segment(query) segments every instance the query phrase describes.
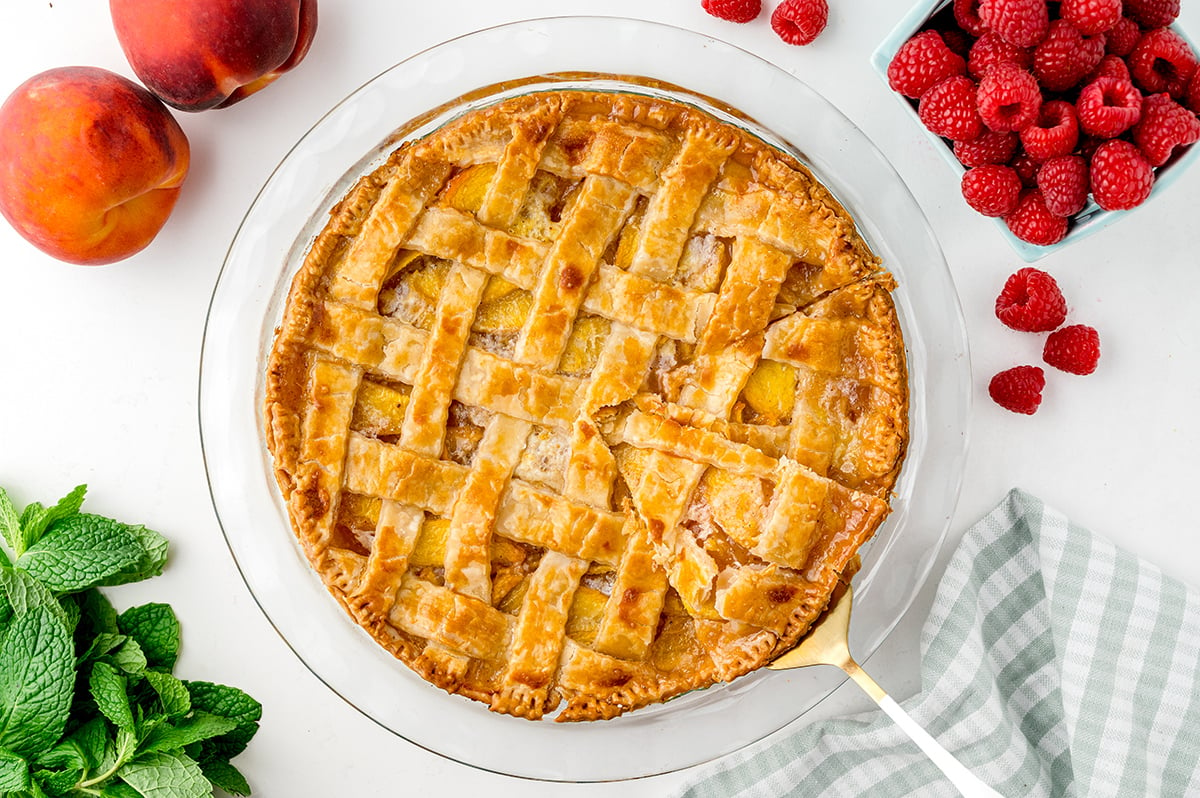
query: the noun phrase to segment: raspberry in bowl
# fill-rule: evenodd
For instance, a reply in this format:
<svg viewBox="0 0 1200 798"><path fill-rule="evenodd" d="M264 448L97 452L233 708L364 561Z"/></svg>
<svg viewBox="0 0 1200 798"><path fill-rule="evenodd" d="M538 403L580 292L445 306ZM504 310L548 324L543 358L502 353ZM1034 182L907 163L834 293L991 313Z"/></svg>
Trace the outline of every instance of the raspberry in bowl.
<svg viewBox="0 0 1200 798"><path fill-rule="evenodd" d="M1179 4L1106 0L924 0L913 7L871 57L873 67L926 133L960 180L965 204L993 218L1003 236L1027 263L1103 228L1163 191L1200 153L1200 53L1175 24ZM1012 202L1014 172L1023 184L1017 202Z"/></svg>

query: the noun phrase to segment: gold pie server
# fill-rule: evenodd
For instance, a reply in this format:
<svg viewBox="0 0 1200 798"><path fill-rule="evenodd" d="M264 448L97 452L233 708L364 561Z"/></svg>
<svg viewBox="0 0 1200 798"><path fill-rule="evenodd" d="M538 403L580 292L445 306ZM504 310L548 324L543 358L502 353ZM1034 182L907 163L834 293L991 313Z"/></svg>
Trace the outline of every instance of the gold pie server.
<svg viewBox="0 0 1200 798"><path fill-rule="evenodd" d="M1001 794L980 780L939 743L889 696L854 660L849 651L848 634L852 603L852 589L847 583L841 583L832 596L830 605L797 646L767 665L772 670L784 670L815 665L830 665L840 668L864 690L922 750L966 798L1002 798Z"/></svg>

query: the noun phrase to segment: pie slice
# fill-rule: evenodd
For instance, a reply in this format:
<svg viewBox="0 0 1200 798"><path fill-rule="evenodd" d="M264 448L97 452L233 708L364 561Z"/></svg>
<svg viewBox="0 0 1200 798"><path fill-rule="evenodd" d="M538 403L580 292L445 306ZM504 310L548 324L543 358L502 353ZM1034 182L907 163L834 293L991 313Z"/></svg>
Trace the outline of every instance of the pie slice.
<svg viewBox="0 0 1200 798"><path fill-rule="evenodd" d="M404 144L338 202L295 277L270 358L265 407L268 444L295 533L330 592L374 639L430 682L511 715L572 721L606 718L749 672L796 643L827 603L837 581L857 568L857 551L885 519L907 441L907 382L903 344L887 274L833 196L798 161L695 107L623 92L546 91L508 99L465 114L424 138Z"/></svg>

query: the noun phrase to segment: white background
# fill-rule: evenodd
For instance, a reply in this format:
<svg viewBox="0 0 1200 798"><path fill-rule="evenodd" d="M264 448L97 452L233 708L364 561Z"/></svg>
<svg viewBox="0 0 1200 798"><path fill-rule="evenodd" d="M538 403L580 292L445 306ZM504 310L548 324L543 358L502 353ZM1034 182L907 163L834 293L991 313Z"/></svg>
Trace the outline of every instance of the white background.
<svg viewBox="0 0 1200 798"><path fill-rule="evenodd" d="M252 198L289 148L333 103L396 61L450 37L499 23L549 14L606 14L662 21L725 39L772 61L822 92L875 142L909 185L941 240L964 306L973 358L974 406L963 494L935 579L961 533L1016 484L1193 585L1200 583L1200 529L1195 516L1200 444L1200 253L1200 170L1195 169L1126 220L1038 263L1058 278L1070 306L1070 320L1098 328L1104 353L1097 373L1078 378L1049 370L1045 401L1035 417L1016 416L994 406L985 393L990 375L1014 364L1039 362L1042 337L1007 330L992 316L993 301L1006 276L1022 265L991 224L965 207L953 175L868 65L868 56L907 10L907 3L837 0L822 38L805 49L782 44L768 27L772 0L758 21L740 26L709 18L694 0L468 1L323 0L318 34L306 61L267 90L227 110L177 115L192 144L192 170L172 218L148 250L114 267L88 268L60 264L33 249L3 224L0 231L0 481L19 503L53 500L81 481L90 484L89 509L160 530L172 540L172 559L165 576L111 593L119 607L151 600L172 603L183 621L185 647L178 674L241 685L266 706L262 730L237 763L261 796L480 794L507 796L657 796L681 783L687 772L622 784L566 786L522 781L476 771L416 748L375 725L321 686L268 625L237 573L210 504L199 442L196 401L200 342L210 295L229 242ZM6 0L0 4L0 96L43 69L70 64L98 65L131 77L101 0ZM918 690L918 635L935 587L933 581L866 668L901 700ZM866 710L870 704L847 684L809 718ZM1200 36L1200 5L1185 3L1182 26ZM487 83L486 54L480 54L480 83Z"/></svg>

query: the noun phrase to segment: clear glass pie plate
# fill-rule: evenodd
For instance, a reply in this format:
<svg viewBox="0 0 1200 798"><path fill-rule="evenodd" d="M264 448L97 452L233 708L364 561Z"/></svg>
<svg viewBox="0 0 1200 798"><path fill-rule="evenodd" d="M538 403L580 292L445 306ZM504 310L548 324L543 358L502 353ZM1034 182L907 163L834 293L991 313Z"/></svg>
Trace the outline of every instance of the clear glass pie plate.
<svg viewBox="0 0 1200 798"><path fill-rule="evenodd" d="M214 505L235 560L255 598L288 645L322 681L357 709L409 742L475 767L522 777L570 781L602 781L659 774L711 760L757 740L803 715L843 680L832 668L778 673L762 671L608 721L573 724L534 722L491 713L481 704L433 688L375 644L330 596L297 545L275 486L261 416L266 358L292 276L330 208L352 183L407 137L419 136L465 110L515 93L578 86L664 95L705 108L796 154L840 198L900 284L896 293L910 369L912 439L889 519L863 553L863 567L857 576L852 648L867 657L894 627L929 574L959 495L970 393L965 327L949 270L927 221L898 175L860 130L805 84L761 59L715 39L664 25L626 19L570 17L507 24L448 41L398 64L345 98L304 136L276 169L250 208L229 250L212 298L203 345L199 402L202 443Z"/></svg>

